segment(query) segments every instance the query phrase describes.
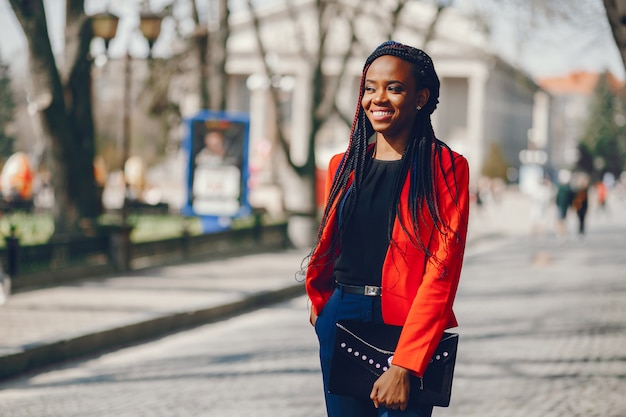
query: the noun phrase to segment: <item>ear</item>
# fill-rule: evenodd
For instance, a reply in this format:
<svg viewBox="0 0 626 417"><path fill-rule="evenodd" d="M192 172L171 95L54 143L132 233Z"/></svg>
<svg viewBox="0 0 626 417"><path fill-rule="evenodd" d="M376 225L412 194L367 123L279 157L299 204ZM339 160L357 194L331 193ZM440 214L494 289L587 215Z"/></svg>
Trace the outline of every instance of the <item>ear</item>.
<svg viewBox="0 0 626 417"><path fill-rule="evenodd" d="M430 94L430 90L426 88L423 89L418 91L417 96L416 108L418 106L423 108L426 104L428 101Z"/></svg>

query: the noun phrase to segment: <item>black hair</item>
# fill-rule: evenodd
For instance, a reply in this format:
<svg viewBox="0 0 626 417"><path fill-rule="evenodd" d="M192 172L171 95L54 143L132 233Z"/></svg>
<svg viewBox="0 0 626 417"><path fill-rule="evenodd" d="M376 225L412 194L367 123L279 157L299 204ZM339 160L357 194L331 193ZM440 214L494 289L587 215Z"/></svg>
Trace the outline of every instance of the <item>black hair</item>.
<svg viewBox="0 0 626 417"><path fill-rule="evenodd" d="M418 246L430 257L427 246L420 238L420 225L424 216L429 216L439 233L445 233L448 229L437 207L435 184L436 168L435 161L439 161L440 167L443 171L441 153L445 151L453 158L452 150L435 136L430 117L439 102L440 81L437 75L431 58L422 50L393 41L387 41L376 48L366 60L363 69L355 115L352 125L349 144L332 182L328 199L319 227L315 248L319 244L322 233L327 224L332 210L340 210L341 220L340 227L348 223L345 219L350 217L356 204L356 198L360 189L372 151L368 145L375 132L363 109L361 102L363 98L366 74L371 64L379 57L389 55L403 59L411 64L417 90L428 89L430 93L427 103L418 111L414 120L409 140L402 156L402 168L394 186L392 195L396 205L400 203L400 194L407 176L410 175L409 192L409 209L411 217L411 225L404 224L397 210L393 210L388 219L388 233L390 240L395 217L397 217L401 226L413 244ZM336 250L339 240L339 233L334 233L330 251ZM458 197L456 183L447 185L447 191Z"/></svg>

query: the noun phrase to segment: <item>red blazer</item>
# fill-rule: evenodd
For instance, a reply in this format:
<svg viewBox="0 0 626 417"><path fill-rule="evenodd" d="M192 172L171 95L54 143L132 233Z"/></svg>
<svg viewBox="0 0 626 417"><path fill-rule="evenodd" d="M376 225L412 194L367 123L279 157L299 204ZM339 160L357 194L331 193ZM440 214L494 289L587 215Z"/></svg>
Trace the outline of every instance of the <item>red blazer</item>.
<svg viewBox="0 0 626 417"><path fill-rule="evenodd" d="M461 155L443 150L440 162L437 157L434 164L437 205L443 221L451 227L442 235L435 227L431 220L420 225L421 238L434 256L427 257L413 237L409 238L396 218L392 233L392 242L389 246L382 268L382 314L385 323L404 326L392 363L413 371L422 376L445 329L458 326L452 308L458 285L464 253L469 211L469 171L467 160ZM337 211L333 210L324 229L319 243L311 257L306 275L306 290L316 314L321 312L334 289L333 271L335 258L329 251L332 236L337 230ZM399 212L405 225L411 225L411 216L408 210L409 181L408 176L400 196L401 202ZM331 159L326 180L326 196L327 200L332 180L344 154L338 154ZM458 189L458 198L456 202L455 179Z"/></svg>

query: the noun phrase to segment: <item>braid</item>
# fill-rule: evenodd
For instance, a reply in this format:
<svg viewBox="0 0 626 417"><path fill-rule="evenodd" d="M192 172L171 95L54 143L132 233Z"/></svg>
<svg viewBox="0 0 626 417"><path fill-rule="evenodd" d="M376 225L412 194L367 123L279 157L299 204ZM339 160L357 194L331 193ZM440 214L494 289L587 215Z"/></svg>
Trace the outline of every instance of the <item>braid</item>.
<svg viewBox="0 0 626 417"><path fill-rule="evenodd" d="M409 211L412 225L405 225L397 208L390 213L388 221L388 233L390 240L395 219L397 218L402 228L414 244L419 246L427 255L431 255L425 243L421 241L420 227L428 217L432 221L439 232L444 233L447 227L442 218L437 204L435 180L435 161L439 160L442 165L441 152L445 149L452 154L452 150L435 136L430 117L439 102L440 82L431 59L424 51L392 41L387 41L376 48L366 60L363 69L356 109L351 129L348 147L333 180L327 202L318 231L317 245L328 222L332 210L338 210L339 228L348 223L345 219L350 217L356 204L356 197L359 192L371 154L368 150L369 140L375 132L362 107L366 74L371 64L378 58L385 55L395 56L412 64L412 74L416 81L417 90L428 89L430 93L428 100L417 114L414 120L409 140L403 154L401 171L393 187L392 194L393 201L399 204L401 191L408 175L409 178ZM335 251L339 241L339 233L334 233L330 251ZM448 192L453 192L448 184Z"/></svg>

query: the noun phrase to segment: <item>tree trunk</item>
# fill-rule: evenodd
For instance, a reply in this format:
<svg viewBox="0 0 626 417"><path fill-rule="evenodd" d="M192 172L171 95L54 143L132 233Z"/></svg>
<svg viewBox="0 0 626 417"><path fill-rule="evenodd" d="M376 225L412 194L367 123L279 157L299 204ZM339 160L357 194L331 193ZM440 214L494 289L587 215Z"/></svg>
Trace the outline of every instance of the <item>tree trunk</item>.
<svg viewBox="0 0 626 417"><path fill-rule="evenodd" d="M95 219L101 212L101 196L97 189L94 174L95 142L95 133L92 102L91 64L89 53L90 44L93 36L91 23L84 13L83 0L73 0L67 2L66 27L66 63L70 71L68 80L64 80L66 96L72 98L71 102L66 103L73 133L72 137L74 142L70 147L78 157L66 161L70 185L69 189L70 199L78 204L78 210L82 219Z"/></svg>
<svg viewBox="0 0 626 417"><path fill-rule="evenodd" d="M607 17L611 28L612 33L621 57L625 69L626 67L626 28L622 20L622 14L626 15L626 1L620 0L603 0ZM622 8L618 7L620 4Z"/></svg>
<svg viewBox="0 0 626 417"><path fill-rule="evenodd" d="M208 57L209 32L206 23L201 23L197 5L195 0L192 3L192 16L196 27L195 32L195 40L194 44L196 49L199 65L199 69L197 74L198 78L198 86L200 93L200 107L206 110L209 106L210 97L208 85L209 70Z"/></svg>
<svg viewBox="0 0 626 417"><path fill-rule="evenodd" d="M227 0L218 0L217 30L212 30L207 22L201 22L196 2L192 1L192 14L196 27L195 45L197 49L199 65L199 72L200 106L204 109L208 109L221 111L226 110L227 98L226 49L227 40L230 34L229 23L229 17L230 13Z"/></svg>
<svg viewBox="0 0 626 417"><path fill-rule="evenodd" d="M229 24L229 10L227 0L219 0L218 26L217 30L211 32L209 39L209 55L211 59L209 66L209 78L208 87L210 91L209 105L212 110L226 110L227 98L226 52L226 45L230 33Z"/></svg>
<svg viewBox="0 0 626 417"><path fill-rule="evenodd" d="M45 143L49 156L47 160L55 197L53 212L55 227L54 237L80 232L80 218L94 219L96 215L95 183L93 170L94 146L93 120L91 107L89 47L91 32L84 13L82 0L67 0L67 38L66 55L67 69L63 78L57 67L50 43L43 0L22 1L9 0L14 12L24 31L28 44L33 92L39 111Z"/></svg>

